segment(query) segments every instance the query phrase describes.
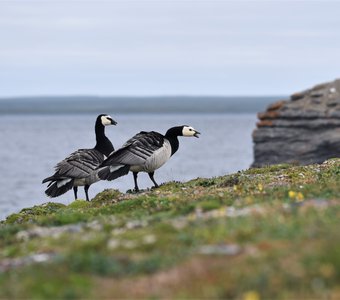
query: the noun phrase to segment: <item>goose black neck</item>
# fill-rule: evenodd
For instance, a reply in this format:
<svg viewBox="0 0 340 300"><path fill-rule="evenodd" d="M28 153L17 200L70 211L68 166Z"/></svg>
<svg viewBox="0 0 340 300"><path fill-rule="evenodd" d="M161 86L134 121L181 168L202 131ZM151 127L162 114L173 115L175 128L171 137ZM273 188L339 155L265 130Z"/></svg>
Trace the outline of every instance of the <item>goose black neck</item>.
<svg viewBox="0 0 340 300"><path fill-rule="evenodd" d="M112 144L105 134L105 129L103 124L102 126L101 120L97 120L95 126L96 141L96 145L94 148L102 153L106 156L108 156L113 150L114 152L114 148Z"/></svg>
<svg viewBox="0 0 340 300"><path fill-rule="evenodd" d="M171 147L172 151L171 155L172 155L178 151L179 145L178 136L181 136L182 134L182 126L177 126L179 127L173 127L168 130L165 135L165 138L169 140Z"/></svg>

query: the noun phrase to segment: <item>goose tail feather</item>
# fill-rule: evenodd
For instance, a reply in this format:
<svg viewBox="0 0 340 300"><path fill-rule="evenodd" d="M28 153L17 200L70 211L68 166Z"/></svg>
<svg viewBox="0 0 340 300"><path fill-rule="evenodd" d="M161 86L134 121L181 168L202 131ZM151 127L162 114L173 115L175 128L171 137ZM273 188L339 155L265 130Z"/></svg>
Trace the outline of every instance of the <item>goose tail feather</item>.
<svg viewBox="0 0 340 300"><path fill-rule="evenodd" d="M48 177L44 179L43 178L42 184L46 183L47 182L55 180L54 174L53 176Z"/></svg>
<svg viewBox="0 0 340 300"><path fill-rule="evenodd" d="M98 172L98 177L102 180L106 180L111 181L116 179L122 176L127 175L130 169L130 166L126 165L119 165L115 166L109 166L101 168Z"/></svg>
<svg viewBox="0 0 340 300"><path fill-rule="evenodd" d="M75 179L71 179L67 181L65 180L61 181L61 180L52 182L47 186L49 187L45 190L45 194L50 197L52 198L57 197L65 193L71 189L73 188L74 180Z"/></svg>

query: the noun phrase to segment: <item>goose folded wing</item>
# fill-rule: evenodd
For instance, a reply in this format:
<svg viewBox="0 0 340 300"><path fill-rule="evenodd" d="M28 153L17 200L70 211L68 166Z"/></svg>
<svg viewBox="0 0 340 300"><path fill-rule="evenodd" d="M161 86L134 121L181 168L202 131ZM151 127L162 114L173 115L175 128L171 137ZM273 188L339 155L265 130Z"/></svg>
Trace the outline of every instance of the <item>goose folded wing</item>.
<svg viewBox="0 0 340 300"><path fill-rule="evenodd" d="M73 153L68 157L56 165L55 170L56 172L55 177L64 178L76 178L78 179L86 177L92 172L103 162L104 158L103 154L98 151L94 149L80 149Z"/></svg>
<svg viewBox="0 0 340 300"><path fill-rule="evenodd" d="M164 141L164 137L160 134L152 131L153 132L140 132L125 143L122 148L119 149L110 155L101 165L101 166L124 165L140 165L144 164L149 157L157 150L163 146Z"/></svg>

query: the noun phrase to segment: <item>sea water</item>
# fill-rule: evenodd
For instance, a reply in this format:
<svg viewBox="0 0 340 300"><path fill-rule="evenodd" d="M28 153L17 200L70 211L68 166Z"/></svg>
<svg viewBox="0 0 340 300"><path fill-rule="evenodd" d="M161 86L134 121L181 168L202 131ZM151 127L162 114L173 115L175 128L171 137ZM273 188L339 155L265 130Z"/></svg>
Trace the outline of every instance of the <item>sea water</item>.
<svg viewBox="0 0 340 300"><path fill-rule="evenodd" d="M68 204L74 200L72 190L61 196L53 199L49 198L43 193L47 186L40 183L44 178L52 175L56 164L78 148L92 148L95 144L94 126L96 115L92 114L78 115L33 115L17 114L15 115L3 115L0 119L0 219L23 208L52 201ZM169 127L180 125L190 125L202 133L199 139L180 137L180 146L178 152L161 168L155 172L155 179L159 184L169 181L185 181L199 177L210 177L228 174L249 167L253 159L253 151L251 135L255 127L256 118L255 114L138 114L112 115L119 125L106 127L106 134L117 150L127 140L140 131L157 131L164 134ZM132 173L111 182L101 181L92 185L89 190L90 199L106 188L115 188L123 192L134 187ZM150 188L153 184L146 173L140 173L138 178L140 189ZM85 198L83 187L78 189L78 198Z"/></svg>

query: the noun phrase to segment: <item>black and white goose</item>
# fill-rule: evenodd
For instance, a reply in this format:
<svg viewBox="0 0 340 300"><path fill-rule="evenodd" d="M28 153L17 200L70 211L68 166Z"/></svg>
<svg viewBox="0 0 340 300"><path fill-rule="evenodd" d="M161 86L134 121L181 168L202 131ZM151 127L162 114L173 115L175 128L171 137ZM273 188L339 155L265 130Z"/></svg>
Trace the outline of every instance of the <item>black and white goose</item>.
<svg viewBox="0 0 340 300"><path fill-rule="evenodd" d="M165 135L153 131L149 132L140 132L126 142L121 148L114 152L100 165L100 169L98 173L99 178L105 180L112 180L120 176L115 173L117 172L123 174L122 169L128 165L129 170L133 172L135 187L135 191L139 191L137 180L137 176L139 172L147 172L155 187L159 187L154 178L154 172L169 160L172 155L178 150L179 146L178 136L191 137L198 137L199 132L190 126L185 125L170 128Z"/></svg>
<svg viewBox="0 0 340 300"><path fill-rule="evenodd" d="M99 180L96 169L110 153L114 151L114 148L110 140L105 136L105 126L118 124L108 115L102 114L97 117L95 125L96 143L95 147L91 149L80 149L74 152L55 166L55 174L43 180L42 183L49 182L48 187L45 192L49 197L56 197L61 195L73 188L75 199L77 199L78 186L84 186L87 201L89 201L88 192L89 186Z"/></svg>

